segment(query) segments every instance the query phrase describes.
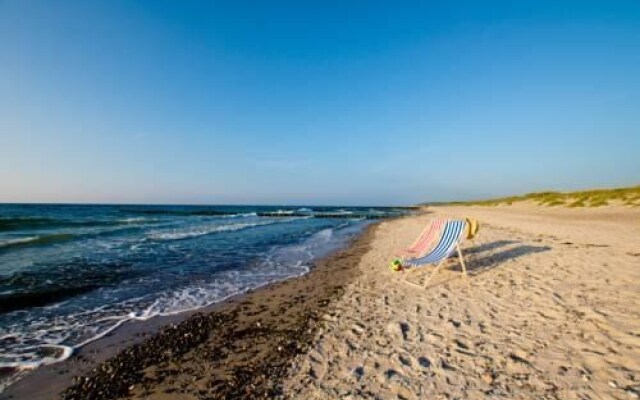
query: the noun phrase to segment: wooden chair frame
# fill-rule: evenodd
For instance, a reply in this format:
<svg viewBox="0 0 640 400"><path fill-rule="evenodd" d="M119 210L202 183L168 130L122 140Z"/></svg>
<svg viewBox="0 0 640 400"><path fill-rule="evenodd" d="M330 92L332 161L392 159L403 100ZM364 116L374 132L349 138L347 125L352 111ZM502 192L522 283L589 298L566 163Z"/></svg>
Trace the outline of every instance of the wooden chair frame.
<svg viewBox="0 0 640 400"><path fill-rule="evenodd" d="M440 261L436 266L436 267L424 283L425 284L419 285L414 283L407 280L408 275L401 279L406 283L417 286L422 288L426 288L429 283L449 257L449 255ZM460 246L459 241L455 246L456 250L460 263L462 267L462 273L468 283L468 275L466 266L464 258ZM408 273L412 272L410 269Z"/></svg>

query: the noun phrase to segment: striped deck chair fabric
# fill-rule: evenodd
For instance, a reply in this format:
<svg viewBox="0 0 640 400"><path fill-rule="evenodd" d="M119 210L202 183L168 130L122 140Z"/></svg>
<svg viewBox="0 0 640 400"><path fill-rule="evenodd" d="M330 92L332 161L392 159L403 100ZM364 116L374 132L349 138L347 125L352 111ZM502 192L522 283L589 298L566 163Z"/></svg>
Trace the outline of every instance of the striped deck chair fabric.
<svg viewBox="0 0 640 400"><path fill-rule="evenodd" d="M439 243L429 253L421 257L403 260L403 265L416 267L424 265L436 263L441 261L448 257L455 249L464 230L467 222L459 220L446 221Z"/></svg>
<svg viewBox="0 0 640 400"><path fill-rule="evenodd" d="M432 241L441 230L446 221L447 220L440 218L432 220L430 224L424 229L422 233L414 243L408 248L401 252L401 255L408 256L413 256L420 255L426 253Z"/></svg>

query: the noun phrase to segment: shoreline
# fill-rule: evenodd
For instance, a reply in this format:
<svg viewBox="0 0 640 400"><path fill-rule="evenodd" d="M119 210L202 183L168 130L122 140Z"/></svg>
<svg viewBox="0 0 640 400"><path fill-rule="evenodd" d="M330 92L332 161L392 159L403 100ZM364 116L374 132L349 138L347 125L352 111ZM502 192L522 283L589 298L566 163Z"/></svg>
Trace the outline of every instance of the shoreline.
<svg viewBox="0 0 640 400"><path fill-rule="evenodd" d="M167 400L195 400L205 398L301 398L309 400L335 398L536 398L571 399L585 398L640 399L640 272L639 268L640 210L615 207L578 210L548 209L526 204L500 207L438 207L421 214L382 221L368 227L346 247L319 261L307 275L266 286L221 304L209 313L197 313L128 348L98 367L64 393L63 399L110 398ZM469 279L462 277L458 258L448 259L428 286L422 287L432 270L430 266L406 276L385 268L393 254L412 243L430 221L436 216L477 218L482 226L477 237L461 244ZM46 391L43 381L32 380L30 386ZM21 398L52 398L32 396L33 391L23 391Z"/></svg>
<svg viewBox="0 0 640 400"><path fill-rule="evenodd" d="M294 356L306 349L319 326L321 312L356 277L359 260L367 250L378 224L373 223L342 248L316 261L308 273L265 285L200 309L169 316L155 317L145 321L128 321L104 337L81 348L68 360L39 368L7 387L0 398L13 399L27 398L35 400L61 397L71 399L128 397L133 398L148 396L151 392L156 398L171 397L183 375L176 373L171 365L176 364L200 371L200 382L190 373L188 386L181 390L183 394L191 392L221 397L237 395L248 396L276 395L280 393L280 384ZM203 350L210 358L206 361L201 357ZM200 357L192 357L194 352L200 353Z"/></svg>

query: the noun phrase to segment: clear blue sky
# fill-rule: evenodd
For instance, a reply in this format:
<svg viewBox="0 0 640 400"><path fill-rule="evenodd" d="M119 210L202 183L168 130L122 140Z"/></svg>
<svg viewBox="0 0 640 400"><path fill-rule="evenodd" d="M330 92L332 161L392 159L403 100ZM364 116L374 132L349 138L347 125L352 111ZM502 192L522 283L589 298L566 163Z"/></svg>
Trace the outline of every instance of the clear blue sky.
<svg viewBox="0 0 640 400"><path fill-rule="evenodd" d="M202 203L407 204L421 201L476 198L546 189L567 189L640 184L640 1L536 1L474 2L268 1L38 1L0 0L0 201Z"/></svg>

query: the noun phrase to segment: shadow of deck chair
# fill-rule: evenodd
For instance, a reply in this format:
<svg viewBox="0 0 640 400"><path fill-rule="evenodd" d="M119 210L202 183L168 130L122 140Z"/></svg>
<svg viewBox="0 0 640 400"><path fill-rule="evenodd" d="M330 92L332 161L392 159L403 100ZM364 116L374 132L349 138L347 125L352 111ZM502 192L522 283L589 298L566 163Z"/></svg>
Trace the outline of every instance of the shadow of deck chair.
<svg viewBox="0 0 640 400"><path fill-rule="evenodd" d="M414 269L432 264L437 264L437 266L422 286L426 287L439 270L446 259L456 250L462 267L463 275L467 278L467 271L465 262L460 249L460 244L464 237L467 222L462 220L448 220L445 224L438 242L430 252L424 256L403 260L403 267L413 267ZM406 280L405 277L404 282L411 284L415 284Z"/></svg>

